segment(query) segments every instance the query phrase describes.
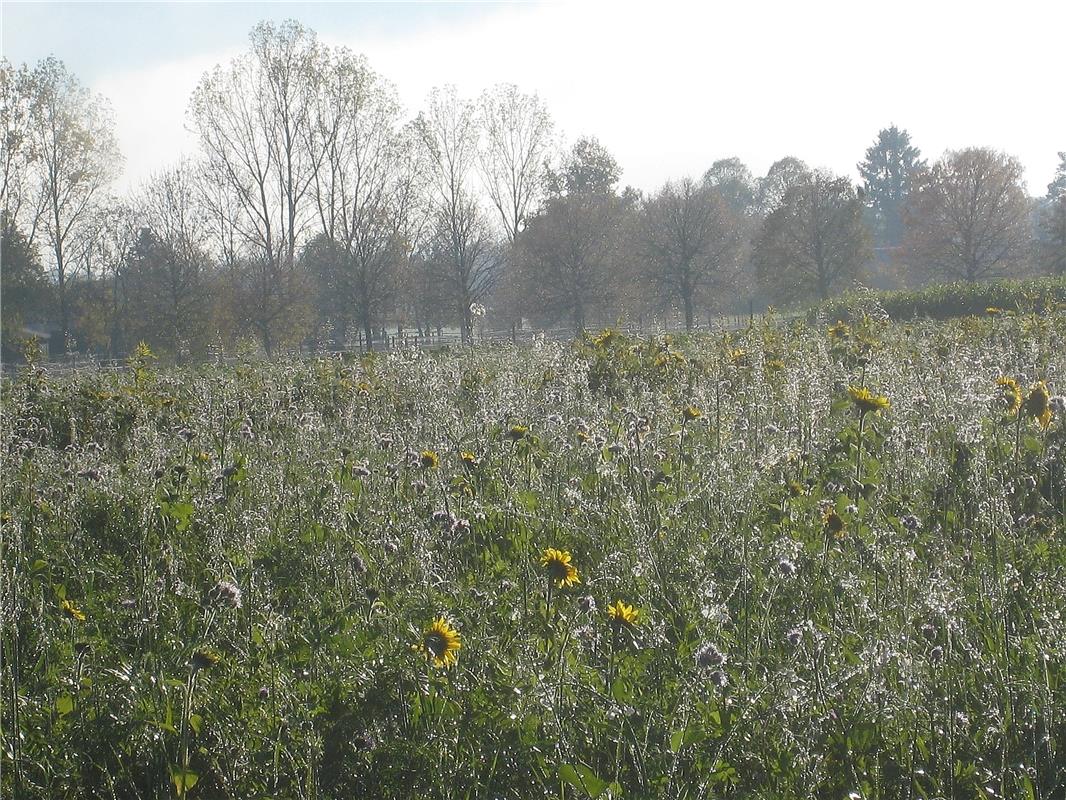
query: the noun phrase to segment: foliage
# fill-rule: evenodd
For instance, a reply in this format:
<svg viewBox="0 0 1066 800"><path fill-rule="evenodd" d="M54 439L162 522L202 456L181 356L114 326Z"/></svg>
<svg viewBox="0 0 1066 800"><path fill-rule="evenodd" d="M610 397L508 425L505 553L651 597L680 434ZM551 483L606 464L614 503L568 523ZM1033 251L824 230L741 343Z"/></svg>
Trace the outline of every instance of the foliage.
<svg viewBox="0 0 1066 800"><path fill-rule="evenodd" d="M895 320L911 320L916 318L945 319L968 316L989 316L1046 311L1064 307L1066 303L1066 278L1060 276L1019 281L1006 280L972 283L963 281L936 285L916 290L877 292L850 292L816 306L808 315L809 319L848 320L857 319L865 313L884 314Z"/></svg>
<svg viewBox="0 0 1066 800"><path fill-rule="evenodd" d="M1066 448L1066 316L1054 314L900 325L866 320L832 329L763 325L724 337L634 340L610 330L567 345L237 364L231 367L159 368L145 346L126 372L26 372L2 384L3 730L1 794L23 798L82 797L294 798L407 797L1058 797L1066 784ZM1004 403L1004 377L1017 386L1017 402Z"/></svg>
<svg viewBox="0 0 1066 800"><path fill-rule="evenodd" d="M1019 277L1028 266L1031 254L1032 234L1029 203L1024 187L1022 164L1015 158L989 148L969 148L950 152L917 177L904 211L906 248L911 267L919 279L962 280L975 281L1003 277Z"/></svg>
<svg viewBox="0 0 1066 800"><path fill-rule="evenodd" d="M779 302L791 303L816 298L824 300L860 273L870 257L869 236L862 221L862 205L849 181L822 171L813 171L797 177L784 194L779 204L767 217L754 242L752 258L761 287Z"/></svg>
<svg viewBox="0 0 1066 800"><path fill-rule="evenodd" d="M920 156L920 150L912 145L909 133L893 125L880 131L876 142L867 149L864 160L857 166L864 183L866 201L872 211L874 234L878 246L892 248L899 246L903 238L903 206L910 192L914 176L926 167Z"/></svg>

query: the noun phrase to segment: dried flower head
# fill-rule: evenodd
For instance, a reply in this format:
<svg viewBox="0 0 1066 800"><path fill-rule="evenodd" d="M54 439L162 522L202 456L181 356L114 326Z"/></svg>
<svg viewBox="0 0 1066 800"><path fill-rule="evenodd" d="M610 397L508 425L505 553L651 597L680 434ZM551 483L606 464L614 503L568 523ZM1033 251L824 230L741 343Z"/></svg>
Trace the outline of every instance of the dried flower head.
<svg viewBox="0 0 1066 800"><path fill-rule="evenodd" d="M212 602L221 607L238 608L242 607L242 593L239 587L234 583L229 581L219 580L208 594Z"/></svg>

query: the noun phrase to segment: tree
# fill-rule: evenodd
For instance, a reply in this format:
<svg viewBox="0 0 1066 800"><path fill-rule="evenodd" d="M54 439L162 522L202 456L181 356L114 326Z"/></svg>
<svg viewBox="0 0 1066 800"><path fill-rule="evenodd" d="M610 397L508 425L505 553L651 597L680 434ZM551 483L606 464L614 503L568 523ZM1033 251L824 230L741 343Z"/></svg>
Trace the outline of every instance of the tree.
<svg viewBox="0 0 1066 800"><path fill-rule="evenodd" d="M190 101L189 116L198 134L206 163L204 175L217 186L202 195L213 202L212 211L220 219L219 230L228 234L236 249L230 256L231 263L242 265L244 289L250 291L250 305L243 314L268 353L296 330L283 320L304 298L294 293L304 282L293 275L298 249L313 219L312 190L323 155L315 124L315 105L320 87L322 50L314 33L292 20L277 26L265 21L252 29L250 50L234 59L226 70L219 66L203 76Z"/></svg>
<svg viewBox="0 0 1066 800"><path fill-rule="evenodd" d="M920 177L905 212L906 232L905 244L912 268L921 275L971 281L1018 274L1028 263L1032 241L1028 200L1022 181L1023 168L1017 159L988 148L971 148L959 151L950 151Z"/></svg>
<svg viewBox="0 0 1066 800"><path fill-rule="evenodd" d="M98 201L91 217L85 219L80 235L69 252L70 275L82 277L71 285L70 305L72 331L83 348L104 351L115 357L127 353L127 343L121 334L125 319L120 308L121 298L116 290L124 259L136 235L137 225L131 206L112 196L103 196Z"/></svg>
<svg viewBox="0 0 1066 800"><path fill-rule="evenodd" d="M20 356L18 345L23 340L23 326L29 323L43 321L50 311L51 289L35 251L27 238L9 215L0 212L0 252L3 262L0 271L0 323L0 340L3 346L2 359L8 362Z"/></svg>
<svg viewBox="0 0 1066 800"><path fill-rule="evenodd" d="M33 193L30 182L32 170L36 162L31 135L33 104L35 93L33 75L25 65L15 69L6 59L0 58L0 143L0 212L13 226L24 222L29 229L28 242L32 248L39 219L39 204L44 196L41 192Z"/></svg>
<svg viewBox="0 0 1066 800"><path fill-rule="evenodd" d="M620 178L621 170L616 160L604 146L594 137L582 137L576 141L567 155L560 171L550 169L546 170L546 185L549 195L557 197L566 194L574 195L601 196L615 193L615 188Z"/></svg>
<svg viewBox="0 0 1066 800"><path fill-rule="evenodd" d="M1047 199L1052 202L1066 198L1066 152L1059 152L1058 155L1060 161L1052 182L1048 184Z"/></svg>
<svg viewBox="0 0 1066 800"><path fill-rule="evenodd" d="M848 180L819 170L807 173L792 184L775 210L766 218L755 242L753 257L759 282L771 296L781 301L809 298L825 299L844 281L857 275L868 260L870 253L867 233L862 221L862 204Z"/></svg>
<svg viewBox="0 0 1066 800"><path fill-rule="evenodd" d="M543 166L552 143L553 124L550 114L536 95L523 94L513 84L500 84L482 95L479 105L483 142L479 155L479 164L487 193L500 218L507 240L513 243L522 229L529 214L543 195Z"/></svg>
<svg viewBox="0 0 1066 800"><path fill-rule="evenodd" d="M579 334L591 320L603 317L616 307L622 287L622 245L630 203L617 195L615 188L619 175L617 162L595 139L581 139L574 145L559 173L551 176L552 192L539 213L531 218L516 242L515 253L518 291L524 308L550 322L566 318Z"/></svg>
<svg viewBox="0 0 1066 800"><path fill-rule="evenodd" d="M764 177L759 180L756 206L760 215L765 217L775 210L781 203L790 187L797 182L805 178L810 172L809 167L801 160L795 157L787 156L773 163Z"/></svg>
<svg viewBox="0 0 1066 800"><path fill-rule="evenodd" d="M875 240L878 247L892 249L899 247L903 239L903 207L911 189L914 178L925 166L916 147L912 146L909 133L894 126L879 131L877 141L867 149L864 160L858 164L858 171L864 182L866 201L872 212Z"/></svg>
<svg viewBox="0 0 1066 800"><path fill-rule="evenodd" d="M475 303L481 304L495 285L499 274L500 261L483 212L470 185L471 174L477 160L477 121L474 106L458 97L453 86L430 92L425 111L419 114L416 124L433 177L432 263L438 265L453 309L460 322L462 341L471 341L473 333L473 308Z"/></svg>
<svg viewBox="0 0 1066 800"><path fill-rule="evenodd" d="M191 163L184 161L153 176L136 196L137 221L121 272L116 281L123 309L121 320L124 324L116 327L116 338L121 338L120 348L127 349L140 340L148 342L155 351L203 355L210 344L214 303L212 293L212 259L209 252L210 232L207 210L200 202L196 171Z"/></svg>
<svg viewBox="0 0 1066 800"><path fill-rule="evenodd" d="M736 269L743 233L739 217L744 212L733 209L717 188L706 183L699 185L688 179L678 182L668 183L642 205L637 224L637 249L644 262L643 280L665 296L681 301L687 330L692 331L696 307L707 303L713 290L721 287L726 277Z"/></svg>
<svg viewBox="0 0 1066 800"><path fill-rule="evenodd" d="M736 215L752 215L757 209L758 183L747 166L737 157L716 160L703 176L703 184L716 188L729 207Z"/></svg>
<svg viewBox="0 0 1066 800"><path fill-rule="evenodd" d="M61 330L64 349L70 329L70 313L67 292L70 252L83 234L87 223L95 212L95 205L120 168L121 159L113 132L113 125L106 101L86 90L59 60L50 57L37 64L32 73L33 96L28 131L29 144L35 157L32 189L41 212L41 227L50 251L57 280Z"/></svg>
<svg viewBox="0 0 1066 800"><path fill-rule="evenodd" d="M401 110L393 87L370 69L364 59L342 49L322 59L323 76L316 106L316 134L321 140L322 159L314 174L314 195L322 235L329 244L318 243L305 256L308 267L313 268L319 285L319 296L334 325L335 341L342 343L350 321L361 327L367 347L373 344L375 326L381 319L394 289L396 272L402 258L402 244L393 219L406 199L403 165L405 142L399 119Z"/></svg>
<svg viewBox="0 0 1066 800"><path fill-rule="evenodd" d="M1048 187L1048 191L1038 215L1038 230L1041 266L1048 273L1059 275L1066 274L1066 152L1059 152L1060 161L1055 177Z"/></svg>

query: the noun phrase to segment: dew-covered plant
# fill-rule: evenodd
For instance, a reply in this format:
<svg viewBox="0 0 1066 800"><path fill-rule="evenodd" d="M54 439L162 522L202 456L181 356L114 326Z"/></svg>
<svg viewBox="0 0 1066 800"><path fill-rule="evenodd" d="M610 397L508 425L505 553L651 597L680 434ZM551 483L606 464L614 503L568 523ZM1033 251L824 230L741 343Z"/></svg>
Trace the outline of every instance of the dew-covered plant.
<svg viewBox="0 0 1066 800"><path fill-rule="evenodd" d="M611 330L570 345L399 352L356 360L318 359L169 368L142 351L127 372L29 370L2 385L2 795L23 798L464 797L1058 798L1066 794L1066 320L1060 313L902 325L870 319L789 328L772 320L726 336L631 338Z"/></svg>

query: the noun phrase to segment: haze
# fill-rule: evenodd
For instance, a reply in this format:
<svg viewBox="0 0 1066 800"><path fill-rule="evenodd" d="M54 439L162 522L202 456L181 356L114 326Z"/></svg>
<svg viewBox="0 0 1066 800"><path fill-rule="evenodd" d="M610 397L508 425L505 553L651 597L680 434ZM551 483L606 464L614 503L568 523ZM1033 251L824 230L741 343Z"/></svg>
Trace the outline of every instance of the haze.
<svg viewBox="0 0 1066 800"><path fill-rule="evenodd" d="M706 5L533 3L529 4L183 3L2 3L2 52L11 61L32 63L52 53L86 84L110 100L126 167L115 188L129 189L196 149L185 119L190 94L204 71L244 50L250 28L260 19L298 18L328 44L343 44L367 56L372 67L395 83L410 115L417 113L431 87L452 82L463 96L474 97L490 85L506 81L541 96L567 141L594 134L617 157L626 183L648 192L670 178L700 175L716 159L737 155L758 174L786 154L855 178L855 165L881 128L893 123L907 128L923 153L936 158L946 149L985 145L1017 156L1024 165L1029 191L1039 196L1051 180L1066 131L1066 110L1061 98L1061 32L1066 26L1066 5L1049 3L1012 3L1009 8L971 3L895 3L891 5L846 3L765 3Z"/></svg>

